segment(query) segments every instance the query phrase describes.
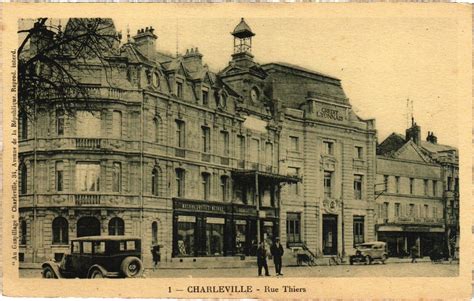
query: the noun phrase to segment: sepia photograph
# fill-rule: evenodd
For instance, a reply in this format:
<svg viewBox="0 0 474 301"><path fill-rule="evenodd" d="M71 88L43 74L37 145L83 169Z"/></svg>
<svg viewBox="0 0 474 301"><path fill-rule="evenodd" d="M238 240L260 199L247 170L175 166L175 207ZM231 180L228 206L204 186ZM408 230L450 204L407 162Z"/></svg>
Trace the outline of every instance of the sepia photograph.
<svg viewBox="0 0 474 301"><path fill-rule="evenodd" d="M86 17L70 13L50 13L46 10L11 18L16 38L8 52L15 70L8 91L12 93L11 121L11 166L11 200L4 225L14 241L8 258L19 279L43 281L45 286L73 283L79 279L120 278L106 283L112 287L158 278L171 279L179 284L161 286L163 296L218 294L232 296L302 297L314 291L310 279L339 279L347 283L365 282L376 277L401 281L418 278L438 280L460 277L462 261L470 264L470 249L462 249L463 236L470 240L470 214L470 203L461 204L461 191L470 191L470 168L459 163L472 157L466 149L471 140L461 123L468 101L461 87L467 73L459 66L471 63L462 55L460 21L465 14L454 9L452 15L442 18L437 9L418 15L379 17L308 13L290 14L265 14L262 5L234 11L229 7L220 15L198 16L203 9L190 4L172 14L162 11L144 13L143 18L127 13L98 12ZM461 219L467 223L468 233L461 231ZM232 278L223 285L217 283L221 278ZM201 283L184 280L201 279Z"/></svg>

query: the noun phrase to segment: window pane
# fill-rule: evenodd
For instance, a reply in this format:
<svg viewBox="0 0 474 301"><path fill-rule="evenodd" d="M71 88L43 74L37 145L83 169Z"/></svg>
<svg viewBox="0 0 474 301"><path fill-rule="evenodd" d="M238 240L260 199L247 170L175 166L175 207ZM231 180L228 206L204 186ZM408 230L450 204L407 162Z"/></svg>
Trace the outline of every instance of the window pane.
<svg viewBox="0 0 474 301"><path fill-rule="evenodd" d="M190 255L194 255L194 229L195 223L185 222L178 222L177 245L177 251L178 255L184 255L182 256Z"/></svg>
<svg viewBox="0 0 474 301"><path fill-rule="evenodd" d="M100 137L101 133L101 117L100 112L78 111L76 113L76 135L79 137L96 138Z"/></svg>
<svg viewBox="0 0 474 301"><path fill-rule="evenodd" d="M81 192L88 191L99 191L100 187L100 163L76 163L76 189Z"/></svg>

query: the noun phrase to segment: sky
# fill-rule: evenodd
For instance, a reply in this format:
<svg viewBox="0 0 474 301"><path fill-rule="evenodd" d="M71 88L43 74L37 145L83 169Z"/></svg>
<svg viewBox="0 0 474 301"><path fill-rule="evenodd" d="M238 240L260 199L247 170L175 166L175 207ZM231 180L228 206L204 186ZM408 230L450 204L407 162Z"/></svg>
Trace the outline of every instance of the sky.
<svg viewBox="0 0 474 301"><path fill-rule="evenodd" d="M306 17L298 18L286 16L282 17L249 17L245 19L255 34L252 51L257 63L282 62L294 64L339 78L354 110L363 119L375 118L380 142L393 132L404 134L412 112L417 124L421 126L423 140L427 137L427 131L433 131L438 138L438 143L458 146L458 121L456 108L458 76L457 24L455 18L420 18L396 17L389 18L369 17L351 17L325 18ZM122 31L124 41L129 30L132 38L140 27L153 26L158 37L157 50L173 54L184 53L188 48L198 47L203 56L203 61L215 72L228 66L233 49L233 38L230 34L243 16L199 18L134 17L113 19L117 30ZM413 103L413 111L407 107L407 98Z"/></svg>

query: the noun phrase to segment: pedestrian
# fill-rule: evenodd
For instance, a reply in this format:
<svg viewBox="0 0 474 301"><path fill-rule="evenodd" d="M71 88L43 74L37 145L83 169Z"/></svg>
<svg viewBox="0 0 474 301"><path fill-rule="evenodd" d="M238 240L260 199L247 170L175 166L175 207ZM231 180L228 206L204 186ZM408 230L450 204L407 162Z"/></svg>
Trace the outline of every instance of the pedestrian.
<svg viewBox="0 0 474 301"><path fill-rule="evenodd" d="M282 246L278 237L277 236L273 245L272 245L270 250L274 261L276 275L278 275L282 276L283 274L281 273L282 265L282 257L284 253L284 250Z"/></svg>
<svg viewBox="0 0 474 301"><path fill-rule="evenodd" d="M411 248L411 257L412 259L411 263L416 263L416 261L418 250L416 246L414 244Z"/></svg>
<svg viewBox="0 0 474 301"><path fill-rule="evenodd" d="M261 241L258 248L256 253L257 257L258 272L258 276L261 276L262 268L266 269L265 270L265 276L270 276L268 269L267 260L267 251L265 247L265 243L262 241Z"/></svg>
<svg viewBox="0 0 474 301"><path fill-rule="evenodd" d="M158 245L154 245L152 248L151 253L152 251L152 256L154 264L153 270L155 270L158 265L158 261L159 263L161 259L160 248L160 246Z"/></svg>

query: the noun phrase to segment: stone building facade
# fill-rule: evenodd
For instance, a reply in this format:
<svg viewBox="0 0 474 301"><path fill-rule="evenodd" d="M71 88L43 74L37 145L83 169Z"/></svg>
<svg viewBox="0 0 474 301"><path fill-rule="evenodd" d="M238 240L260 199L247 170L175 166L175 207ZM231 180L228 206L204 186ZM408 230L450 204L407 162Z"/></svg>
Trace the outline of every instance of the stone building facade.
<svg viewBox="0 0 474 301"><path fill-rule="evenodd" d="M321 256L348 255L355 244L375 239L376 130L374 120L362 120L354 112L338 78L284 63L257 64L251 52L253 32L243 19L233 31L234 51L228 66L217 73L210 71L197 48L188 49L184 55L173 56L157 51L157 37L152 27L142 29L125 43L113 45L107 58L111 67L105 71L94 59L75 72L90 96L86 103L78 103L72 112L65 112L60 103L36 107L33 118L20 117L20 260L27 262L39 262L52 257L60 258L68 249L70 240L76 237L94 235L130 235L142 238L145 260L150 260L150 248L156 244L162 245L162 260L167 261L185 258L254 255L257 241L270 243L277 235L288 248L306 248ZM106 20L111 35L116 34L112 21Z"/></svg>
<svg viewBox="0 0 474 301"><path fill-rule="evenodd" d="M376 188L377 220L376 225L377 239L388 242L389 256L405 256L409 254L411 249L415 246L419 256L429 256L434 249L445 251L452 248L453 252L449 251L452 256L456 248L458 229L453 225L455 218L459 223L458 203L454 203L454 196L458 188L458 178L455 172L458 160L456 148L438 144L435 135L429 132L426 141L421 141L421 128L412 120L412 126L406 130L406 136L394 133L388 137L378 146L377 155L377 181Z"/></svg>

